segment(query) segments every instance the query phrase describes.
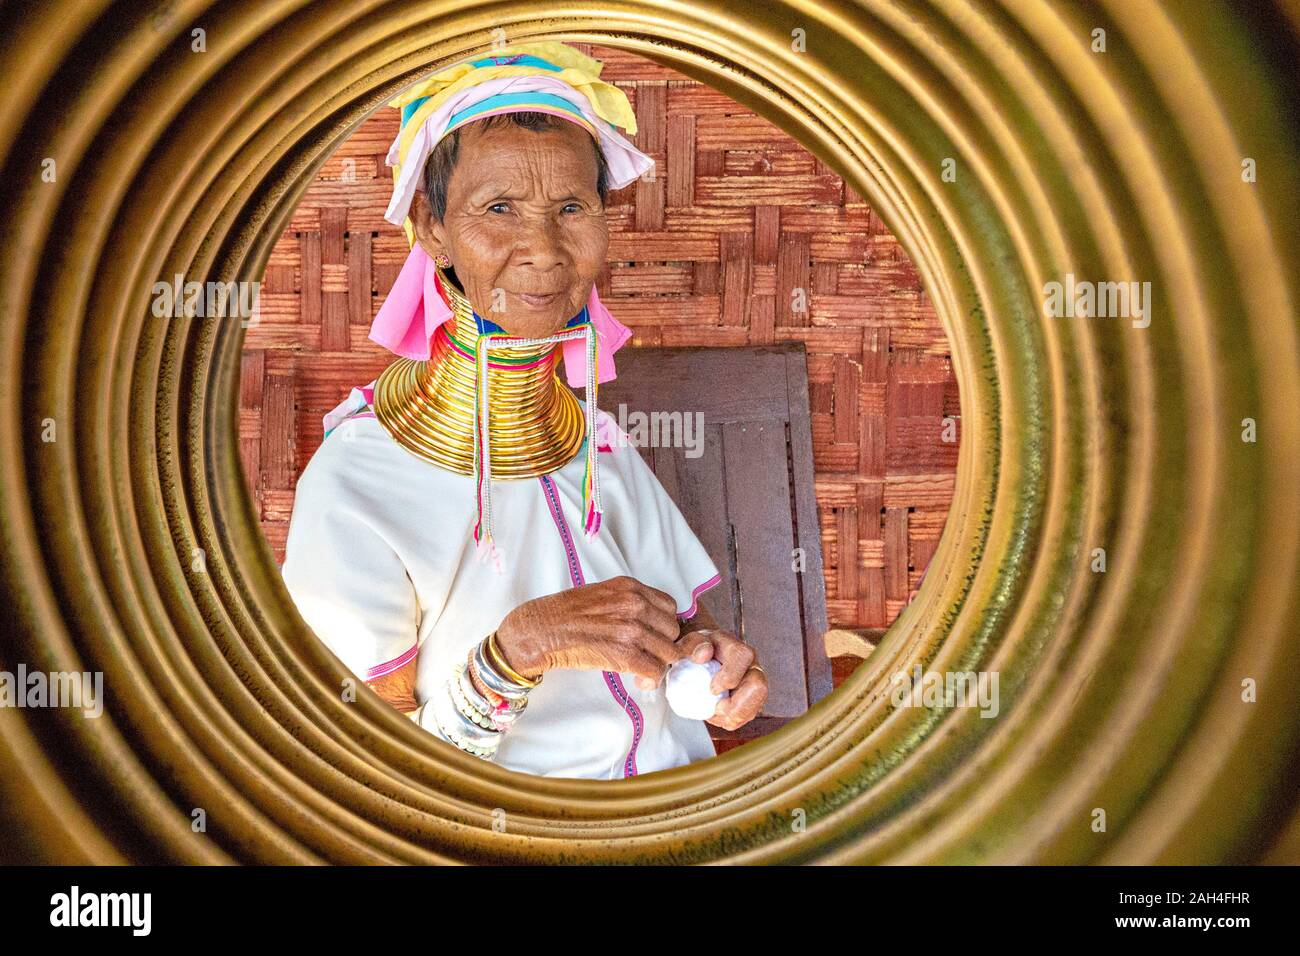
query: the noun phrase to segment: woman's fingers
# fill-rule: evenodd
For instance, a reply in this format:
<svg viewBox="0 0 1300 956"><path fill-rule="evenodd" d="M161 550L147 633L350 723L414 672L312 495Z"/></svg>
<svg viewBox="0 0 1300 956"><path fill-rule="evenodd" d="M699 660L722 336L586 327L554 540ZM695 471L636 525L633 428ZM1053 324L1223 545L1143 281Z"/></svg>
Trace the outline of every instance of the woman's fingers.
<svg viewBox="0 0 1300 956"><path fill-rule="evenodd" d="M716 631L708 636L714 645L714 656L723 665L714 677L709 687L714 694L737 687L749 669L755 662L756 656L753 648L726 632Z"/></svg>
<svg viewBox="0 0 1300 956"><path fill-rule="evenodd" d="M623 576L577 590L572 593L585 592L578 600L589 602L592 611L612 618L611 624L617 621L634 621L639 622L665 640L675 641L681 631L676 615L676 603L672 597L631 577Z"/></svg>
<svg viewBox="0 0 1300 956"><path fill-rule="evenodd" d="M665 610L661 604L656 602L648 605L642 610L640 620L660 638L671 643L676 642L680 634L680 625L675 612L675 604L670 604L669 609Z"/></svg>
<svg viewBox="0 0 1300 956"><path fill-rule="evenodd" d="M676 620L676 600L669 594L633 578L628 578L636 588L655 606Z"/></svg>
<svg viewBox="0 0 1300 956"><path fill-rule="evenodd" d="M680 651L682 658L688 657L695 662L704 664L714 656L714 646L706 634L699 632L689 632L674 643ZM648 683L639 678L637 684L644 689L650 689L658 683Z"/></svg>
<svg viewBox="0 0 1300 956"><path fill-rule="evenodd" d="M714 657L714 646L705 633L694 631L682 636L676 643L690 659L698 663L705 663Z"/></svg>
<svg viewBox="0 0 1300 956"><path fill-rule="evenodd" d="M613 669L637 674L637 685L647 689L658 685L663 679L668 667L685 656L684 650L641 621L620 621L612 625L612 640L600 657L610 663L602 665L606 669ZM649 682L643 684L642 678Z"/></svg>
<svg viewBox="0 0 1300 956"><path fill-rule="evenodd" d="M627 656L625 665L616 669L636 675L634 680L640 688L648 690L658 686L663 679L667 669L667 664L653 655L644 651L637 651Z"/></svg>
<svg viewBox="0 0 1300 956"><path fill-rule="evenodd" d="M662 632L652 627L648 622L638 621L636 622L624 622L620 627L626 642L647 652L668 666L685 657L686 653L674 640L664 636Z"/></svg>
<svg viewBox="0 0 1300 956"><path fill-rule="evenodd" d="M708 722L724 729L735 730L751 721L760 714L768 694L766 674L754 667L756 656L754 649L725 631L713 630L706 633L694 632L684 635L678 643L688 652L693 660L703 663L713 657L723 665L710 684L710 691L716 694L728 689L730 695L720 702Z"/></svg>
<svg viewBox="0 0 1300 956"><path fill-rule="evenodd" d="M766 677L761 671L755 669L748 672L727 698L719 702L714 714L707 722L726 730L736 730L758 716L766 700L768 691Z"/></svg>

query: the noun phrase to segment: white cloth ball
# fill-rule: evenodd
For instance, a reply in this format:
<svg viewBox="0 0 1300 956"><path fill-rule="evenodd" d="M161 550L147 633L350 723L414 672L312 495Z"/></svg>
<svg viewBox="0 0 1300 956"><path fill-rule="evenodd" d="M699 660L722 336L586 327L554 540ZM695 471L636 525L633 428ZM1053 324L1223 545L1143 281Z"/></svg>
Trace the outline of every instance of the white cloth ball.
<svg viewBox="0 0 1300 956"><path fill-rule="evenodd" d="M690 659L683 659L672 665L667 672L666 683L666 698L672 710L684 718L702 720L712 717L719 702L729 696L727 690L715 695L708 688L713 677L721 668L721 663L714 658L702 664Z"/></svg>

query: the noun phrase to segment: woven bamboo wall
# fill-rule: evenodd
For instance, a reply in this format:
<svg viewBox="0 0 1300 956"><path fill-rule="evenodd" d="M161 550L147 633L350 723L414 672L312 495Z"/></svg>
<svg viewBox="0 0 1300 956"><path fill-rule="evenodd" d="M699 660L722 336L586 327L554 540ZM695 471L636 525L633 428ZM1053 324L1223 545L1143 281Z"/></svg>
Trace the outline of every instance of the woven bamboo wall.
<svg viewBox="0 0 1300 956"><path fill-rule="evenodd" d="M603 302L636 333L631 346L740 346L798 340L807 347L816 475L831 623L846 627L885 628L908 602L938 542L953 490L958 444L941 440L942 418L960 416L948 344L912 263L859 195L785 133L721 95L664 67L614 49L578 45L606 63L602 77L625 88L638 116L637 146L657 158L657 179L633 184L611 196L609 263L597 282ZM246 473L277 559L282 559L296 478L321 441L321 416L344 398L351 387L372 381L392 356L366 339L369 325L409 251L403 232L382 219L392 184L382 160L397 129L396 110L384 109L360 128L326 164L274 249L263 280L260 321L248 331L242 367L240 442ZM794 312L795 290L807 290L808 308Z"/></svg>

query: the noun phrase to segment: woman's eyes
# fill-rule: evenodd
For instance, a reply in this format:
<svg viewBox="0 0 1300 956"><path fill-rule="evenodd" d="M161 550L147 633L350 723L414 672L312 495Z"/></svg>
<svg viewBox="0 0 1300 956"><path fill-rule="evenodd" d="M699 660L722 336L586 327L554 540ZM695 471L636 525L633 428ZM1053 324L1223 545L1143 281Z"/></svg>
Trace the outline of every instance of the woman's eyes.
<svg viewBox="0 0 1300 956"><path fill-rule="evenodd" d="M571 209L575 212L580 212L582 208L580 203L575 202L571 202L562 207L566 212ZM490 211L496 212L500 208L508 209L510 203L504 202L495 203L488 207Z"/></svg>

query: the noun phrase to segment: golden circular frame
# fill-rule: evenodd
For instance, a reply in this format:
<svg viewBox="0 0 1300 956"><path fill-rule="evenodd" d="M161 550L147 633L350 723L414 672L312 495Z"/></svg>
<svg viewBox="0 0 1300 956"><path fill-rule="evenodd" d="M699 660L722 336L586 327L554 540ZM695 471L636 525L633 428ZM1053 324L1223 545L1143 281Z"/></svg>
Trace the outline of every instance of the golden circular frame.
<svg viewBox="0 0 1300 956"><path fill-rule="evenodd" d="M1300 860L1296 791L1300 664L1300 350L1297 346L1297 128L1287 112L1287 77L1239 8L1132 0L871 0L732 4L596 0L570 16L554 3L394 0L54 1L0 14L0 151L5 215L0 236L0 595L8 618L0 664L52 671L103 671L107 709L93 720L76 711L0 709L0 835L11 857L49 862L676 862L1199 863ZM540 36L626 48L710 84L791 133L864 194L915 260L952 342L965 422L952 513L921 593L846 685L778 732L714 760L622 782L556 780L511 773L437 742L368 692L341 700L345 671L297 616L259 529L237 456L238 320L155 319L148 304L156 280L257 280L295 204L332 150L397 91L451 57ZM1044 317L1044 286L1065 278L1152 283L1150 320ZM1000 712L895 706L890 678L914 668L999 674ZM1270 15L1295 33L1296 8L1279 0Z"/></svg>

